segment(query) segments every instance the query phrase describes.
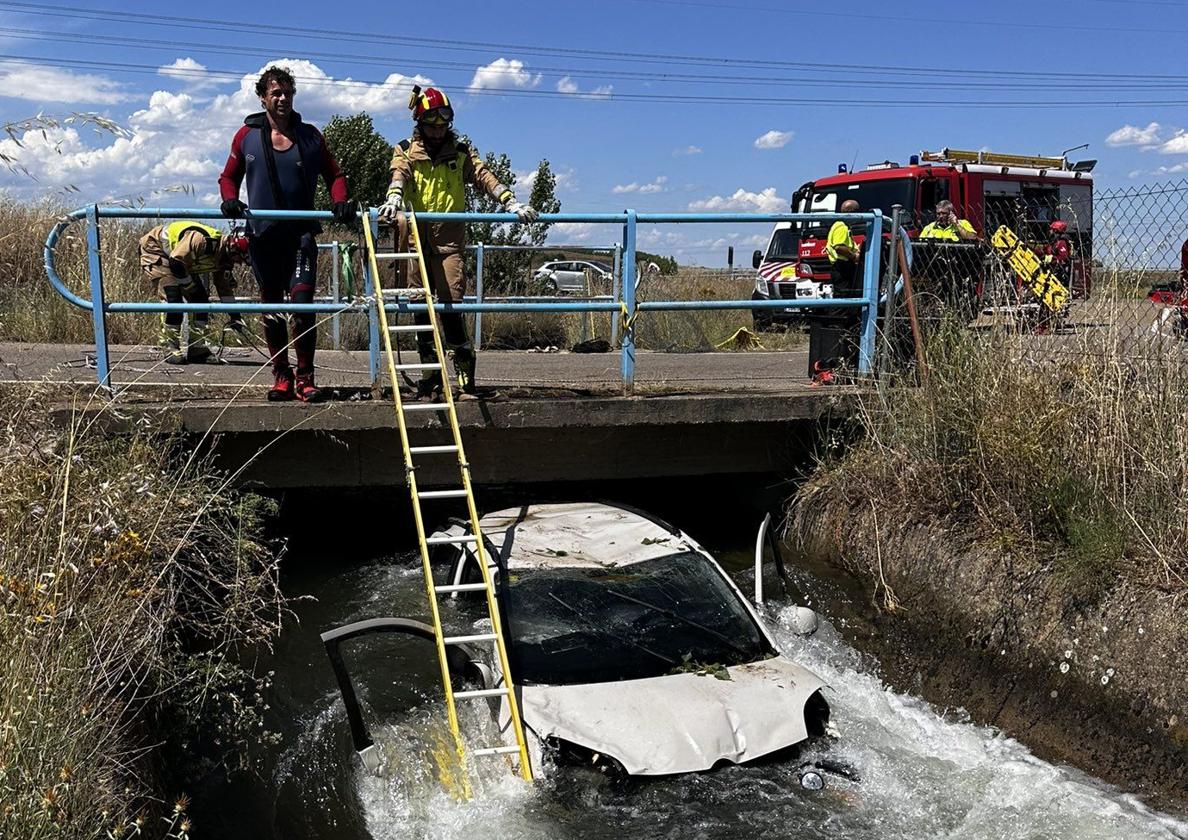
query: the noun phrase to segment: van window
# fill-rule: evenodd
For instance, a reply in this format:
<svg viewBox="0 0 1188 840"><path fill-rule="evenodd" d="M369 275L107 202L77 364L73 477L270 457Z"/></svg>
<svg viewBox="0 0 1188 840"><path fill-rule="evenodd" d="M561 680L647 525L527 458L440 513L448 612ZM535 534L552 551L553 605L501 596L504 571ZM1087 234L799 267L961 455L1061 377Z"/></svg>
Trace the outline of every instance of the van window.
<svg viewBox="0 0 1188 840"><path fill-rule="evenodd" d="M787 229L781 229L774 232L766 257L769 260L797 260L799 253L800 235L798 231Z"/></svg>

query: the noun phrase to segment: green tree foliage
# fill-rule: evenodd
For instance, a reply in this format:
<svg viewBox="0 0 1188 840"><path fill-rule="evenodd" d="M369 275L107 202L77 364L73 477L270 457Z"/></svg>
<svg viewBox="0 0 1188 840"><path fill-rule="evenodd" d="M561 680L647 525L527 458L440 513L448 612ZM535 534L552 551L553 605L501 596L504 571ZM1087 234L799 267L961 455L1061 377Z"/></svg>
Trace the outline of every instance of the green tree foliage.
<svg viewBox="0 0 1188 840"><path fill-rule="evenodd" d="M383 203L390 180L389 167L392 155L392 145L375 130L372 118L365 112L345 117L334 115L322 130L327 144L347 179L350 200L369 206L377 206ZM319 179L314 207L324 210L330 209L331 203L326 185Z"/></svg>
<svg viewBox="0 0 1188 840"><path fill-rule="evenodd" d="M530 204L541 213L556 213L560 211L561 204L555 195L555 178L547 160L540 161L527 192L522 185L517 185L510 158L505 154L488 153L483 161L501 182L512 188L521 202ZM531 275L533 251L491 251L484 255L484 291L496 293L524 293ZM548 225L543 223L527 224L506 224L476 223L469 226L468 239L471 244L481 242L488 245L543 245L546 240ZM498 212L503 210L496 200L485 193L468 185L466 192L466 209L473 212ZM469 276L474 276L474 255L467 254Z"/></svg>

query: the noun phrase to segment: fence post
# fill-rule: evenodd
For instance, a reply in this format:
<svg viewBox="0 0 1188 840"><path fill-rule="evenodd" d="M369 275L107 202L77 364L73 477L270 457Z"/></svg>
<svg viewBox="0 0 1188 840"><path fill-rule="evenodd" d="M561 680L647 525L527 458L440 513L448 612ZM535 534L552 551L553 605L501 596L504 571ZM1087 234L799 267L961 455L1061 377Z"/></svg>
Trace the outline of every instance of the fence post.
<svg viewBox="0 0 1188 840"><path fill-rule="evenodd" d="M614 251L614 259L612 277L612 298L614 302L618 302L620 298L620 284L622 265L622 243L616 243ZM611 321L610 344L612 348L617 345L619 337L619 318L612 313Z"/></svg>
<svg viewBox="0 0 1188 840"><path fill-rule="evenodd" d="M894 313L895 309L896 281L898 262L898 250L897 243L900 232L900 218L902 206L896 203L892 208L891 241L888 268L886 273L884 310L883 317L883 351L880 359L879 372L884 373L890 370L891 363Z"/></svg>
<svg viewBox="0 0 1188 840"><path fill-rule="evenodd" d="M366 297L374 300L374 305L368 308L369 328L369 372L373 391L379 389L379 352L380 344L378 306L384 306L381 279L372 276L371 267L372 260L364 253L363 265L364 291ZM372 208L365 222L371 226L373 243L378 241L378 211ZM398 387L398 383L392 382L392 388Z"/></svg>
<svg viewBox="0 0 1188 840"><path fill-rule="evenodd" d="M483 302L484 245L480 241L476 247L476 302L480 304ZM474 347L477 352L482 346L482 312L476 312L474 318Z"/></svg>
<svg viewBox="0 0 1188 840"><path fill-rule="evenodd" d="M331 290L333 302L338 305L341 301L340 294L340 252L338 239L331 243L331 250L333 263L332 272ZM336 311L332 317L332 345L335 350L341 349L340 316Z"/></svg>
<svg viewBox="0 0 1188 840"><path fill-rule="evenodd" d="M623 306L621 311L624 321L622 334L621 357L621 374L624 394L633 394L635 359L634 326L633 322L636 312L635 292L637 217L636 211L627 209L623 240L623 277L622 284Z"/></svg>
<svg viewBox="0 0 1188 840"><path fill-rule="evenodd" d="M108 346L106 331L106 317L100 248L99 218L97 205L90 205L87 210L87 235L88 263L92 302L92 315L97 375L99 386L111 390L112 384L110 374Z"/></svg>
<svg viewBox="0 0 1188 840"><path fill-rule="evenodd" d="M881 250L882 223L883 218L880 210L876 208L867 227L867 234L864 244L863 293L865 300L863 305L859 362L859 373L868 374L872 372L875 344L875 332L878 310L878 291Z"/></svg>

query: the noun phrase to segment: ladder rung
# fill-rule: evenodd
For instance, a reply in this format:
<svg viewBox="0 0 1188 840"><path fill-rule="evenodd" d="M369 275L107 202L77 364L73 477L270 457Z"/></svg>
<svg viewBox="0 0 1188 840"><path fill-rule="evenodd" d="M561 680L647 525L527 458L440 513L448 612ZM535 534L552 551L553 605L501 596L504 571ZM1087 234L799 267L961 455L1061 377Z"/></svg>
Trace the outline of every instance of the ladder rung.
<svg viewBox="0 0 1188 840"><path fill-rule="evenodd" d="M464 535L458 536L427 537L426 544L430 545L445 544L477 544L478 540L474 535Z"/></svg>
<svg viewBox="0 0 1188 840"><path fill-rule="evenodd" d="M508 754L519 753L521 749L517 746L500 746L502 747L484 748L469 751L471 755L478 756L486 756Z"/></svg>
<svg viewBox="0 0 1188 840"><path fill-rule="evenodd" d="M421 287L395 287L391 288L385 288L381 290L382 295L386 297L424 297L426 291Z"/></svg>
<svg viewBox="0 0 1188 840"><path fill-rule="evenodd" d="M375 256L377 260L414 260L418 257L416 252L377 252Z"/></svg>
<svg viewBox="0 0 1188 840"><path fill-rule="evenodd" d="M495 641L497 637L495 633L489 633L487 634L478 634L443 638L443 643L449 645L461 644L475 642L484 642Z"/></svg>
<svg viewBox="0 0 1188 840"><path fill-rule="evenodd" d="M394 366L396 370L415 370L419 371L434 370L442 370L441 363L436 362L434 363L409 363L397 364Z"/></svg>
<svg viewBox="0 0 1188 840"><path fill-rule="evenodd" d="M468 584L458 584L444 585L435 587L435 592L439 594L447 594L459 592L480 591L486 590L486 583L470 583Z"/></svg>
<svg viewBox="0 0 1188 840"><path fill-rule="evenodd" d="M438 403L402 403L403 410L407 412L420 411L443 411L448 410L449 405L444 402Z"/></svg>
<svg viewBox="0 0 1188 840"><path fill-rule="evenodd" d="M497 688L491 689L471 690L454 692L454 697L458 699L476 699L503 696L507 695L507 688Z"/></svg>
<svg viewBox="0 0 1188 840"><path fill-rule="evenodd" d="M464 489L432 491L422 491L417 494L422 499L462 498L467 496L467 491Z"/></svg>
<svg viewBox="0 0 1188 840"><path fill-rule="evenodd" d="M389 332L394 333L423 332L434 330L432 324L412 324L408 325L399 325L389 326Z"/></svg>
<svg viewBox="0 0 1188 840"><path fill-rule="evenodd" d="M425 446L409 447L410 454L444 454L457 452L458 447L455 445L438 445L434 446Z"/></svg>

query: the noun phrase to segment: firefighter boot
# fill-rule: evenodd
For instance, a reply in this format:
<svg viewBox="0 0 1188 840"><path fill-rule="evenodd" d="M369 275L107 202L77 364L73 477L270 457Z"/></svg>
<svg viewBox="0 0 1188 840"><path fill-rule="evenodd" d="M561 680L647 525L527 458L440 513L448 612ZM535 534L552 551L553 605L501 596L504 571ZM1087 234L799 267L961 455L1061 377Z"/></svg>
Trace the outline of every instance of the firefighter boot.
<svg viewBox="0 0 1188 840"><path fill-rule="evenodd" d="M166 353L164 361L169 364L179 365L188 363L187 354L180 349L180 327L163 323L159 336L159 345L164 348Z"/></svg>
<svg viewBox="0 0 1188 840"><path fill-rule="evenodd" d="M192 323L190 334L190 340L187 352L188 361L192 363L202 363L211 358L217 348L212 348L211 337L207 321L195 319Z"/></svg>
<svg viewBox="0 0 1188 840"><path fill-rule="evenodd" d="M416 399L421 402L441 402L443 395L443 380L440 372L433 372L424 376L418 381L416 391Z"/></svg>

